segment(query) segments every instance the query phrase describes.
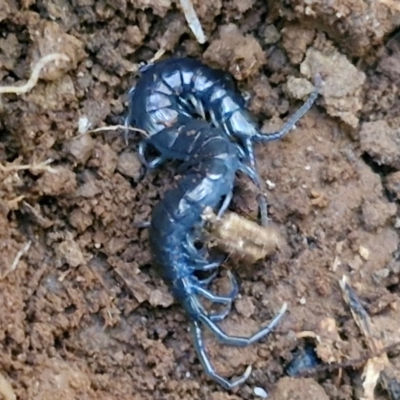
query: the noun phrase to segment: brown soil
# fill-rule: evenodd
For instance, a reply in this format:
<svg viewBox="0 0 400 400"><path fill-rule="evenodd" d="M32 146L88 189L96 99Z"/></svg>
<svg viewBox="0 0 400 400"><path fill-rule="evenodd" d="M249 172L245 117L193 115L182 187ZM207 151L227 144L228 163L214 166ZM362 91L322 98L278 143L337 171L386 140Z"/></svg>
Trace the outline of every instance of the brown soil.
<svg viewBox="0 0 400 400"><path fill-rule="evenodd" d="M0 85L10 85L27 79L35 62L50 52L63 52L72 60L66 66L48 65L34 89L26 95L2 94L0 105L0 163L8 168L0 171L0 397L27 399L209 399L213 400L254 399L254 387L265 388L273 399L358 399L362 366L297 379L285 377L284 367L292 360L295 349L313 341L323 363L353 360L369 353L364 341L341 294L338 281L345 273L363 302L385 346L400 338L400 265L398 248L400 221L400 99L400 39L395 30L400 26L400 10L396 1L325 1L199 0L193 1L209 41L203 47L196 43L176 2L169 0L79 0L71 2L63 0L0 0ZM174 177L169 166L144 175L136 154L137 134L127 148L121 130L80 136L79 130L123 122L128 89L135 82L138 63L151 58L162 47L170 54L196 56L211 65L230 71L240 83L241 89L251 95L249 106L267 133L281 126L286 117L298 107L316 73L320 73L325 83L316 105L285 140L257 146L259 168L266 185L272 219L284 232L288 245L270 259L235 269L241 280L241 295L230 317L220 325L230 333L248 334L267 322L285 301L290 309L277 329L267 340L243 350L220 345L207 335L208 351L219 373L228 376L242 373L249 363L254 369L248 381L233 394L225 392L205 376L194 351L185 315L152 269L146 231L133 224L148 219L152 208ZM232 210L253 220L257 212L256 191L244 178L239 178ZM304 330L316 333L321 341L299 337ZM398 351L388 354L392 365L400 365ZM378 388L376 399L387 399L389 394ZM27 169L11 169L24 164L37 165ZM53 162L47 166L40 164L51 158Z"/></svg>

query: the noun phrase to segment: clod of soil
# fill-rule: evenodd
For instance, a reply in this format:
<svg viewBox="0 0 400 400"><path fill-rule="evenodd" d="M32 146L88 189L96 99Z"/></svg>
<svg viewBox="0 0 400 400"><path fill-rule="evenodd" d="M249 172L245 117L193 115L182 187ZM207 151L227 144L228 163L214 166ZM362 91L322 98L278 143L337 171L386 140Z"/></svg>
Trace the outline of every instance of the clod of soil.
<svg viewBox="0 0 400 400"><path fill-rule="evenodd" d="M202 46L195 41L177 4L170 0L34 1L0 0L0 85L23 85L38 59L53 52L64 52L71 60L47 64L33 90L21 95L1 94L0 105L0 398L51 400L60 395L65 399L201 399L224 400L254 399L254 388L263 388L272 399L333 399L352 400L360 385L360 370L344 368L297 379L285 377L285 369L298 349L313 341L323 364L367 355L367 346L341 296L338 281L348 274L378 334L388 346L400 336L399 196L400 35L400 10L396 1L300 1L222 0L192 1L209 42ZM249 364L254 368L249 380L234 393L225 392L205 375L195 353L185 314L153 269L147 230L137 225L149 220L152 209L175 180L174 163L146 172L139 162L136 148L141 135L132 135L128 146L123 131L89 132L101 126L123 124L127 109L127 92L136 83L138 66L163 52L165 57L191 55L233 74L248 99L248 106L263 132L278 130L310 91L316 74L320 74L324 82L318 102L283 140L255 145L258 169L264 183L271 220L280 227L288 243L277 253L252 265L226 262L240 280L240 295L221 327L231 334L248 335L269 322L285 301L289 308L278 327L263 341L244 349L220 345L211 334L205 333L206 348L217 371L228 377L241 374ZM244 176L237 177L231 210L253 221L257 216L257 190ZM397 350L388 352L394 389L398 382L399 354ZM213 289L222 294L230 290L223 267ZM375 390L375 400L388 399L387 390Z"/></svg>

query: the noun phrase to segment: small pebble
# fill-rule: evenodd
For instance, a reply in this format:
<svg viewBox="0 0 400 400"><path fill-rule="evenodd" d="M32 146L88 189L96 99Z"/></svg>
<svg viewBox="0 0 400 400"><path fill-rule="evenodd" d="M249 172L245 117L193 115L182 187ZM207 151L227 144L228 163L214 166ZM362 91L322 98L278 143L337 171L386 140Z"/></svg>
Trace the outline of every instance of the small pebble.
<svg viewBox="0 0 400 400"><path fill-rule="evenodd" d="M360 246L359 249L359 253L362 258L367 261L369 258L370 253L369 249L363 246Z"/></svg>
<svg viewBox="0 0 400 400"><path fill-rule="evenodd" d="M142 165L136 153L130 152L125 152L120 155L118 159L117 170L121 173L127 176L133 178L136 182L139 178Z"/></svg>
<svg viewBox="0 0 400 400"><path fill-rule="evenodd" d="M263 33L264 39L264 43L267 44L272 44L277 43L280 39L281 36L277 28L273 25L267 25L264 31L264 35Z"/></svg>
<svg viewBox="0 0 400 400"><path fill-rule="evenodd" d="M76 162L80 163L85 164L91 155L95 145L95 141L91 137L89 134L84 134L76 137L65 143L64 147L64 151L69 154L73 156Z"/></svg>
<svg viewBox="0 0 400 400"><path fill-rule="evenodd" d="M78 125L78 130L79 134L83 134L88 131L91 125L91 124L87 116L82 116L79 118Z"/></svg>
<svg viewBox="0 0 400 400"><path fill-rule="evenodd" d="M261 398L267 398L268 396L267 392L262 388L260 387L255 387L253 390L254 395Z"/></svg>
<svg viewBox="0 0 400 400"><path fill-rule="evenodd" d="M274 189L276 186L277 185L273 182L269 180L266 180L266 183L269 189Z"/></svg>

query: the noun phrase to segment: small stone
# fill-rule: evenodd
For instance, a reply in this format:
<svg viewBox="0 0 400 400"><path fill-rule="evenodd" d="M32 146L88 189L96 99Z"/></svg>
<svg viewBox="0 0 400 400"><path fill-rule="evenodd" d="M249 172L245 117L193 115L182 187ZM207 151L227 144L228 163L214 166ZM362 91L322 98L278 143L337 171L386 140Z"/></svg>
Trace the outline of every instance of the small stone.
<svg viewBox="0 0 400 400"><path fill-rule="evenodd" d="M360 256L356 255L353 260L349 261L348 263L351 269L358 271L361 267L363 263Z"/></svg>
<svg viewBox="0 0 400 400"><path fill-rule="evenodd" d="M70 236L69 238L59 244L56 249L57 258L59 259L59 266L62 266L63 263L67 263L70 267L75 268L86 263L85 259L79 246Z"/></svg>
<svg viewBox="0 0 400 400"><path fill-rule="evenodd" d="M130 152L129 151L123 153L119 156L117 166L117 170L122 174L129 177L134 179L135 181L139 179L140 175L140 171L142 166L140 161L136 153Z"/></svg>
<svg viewBox="0 0 400 400"><path fill-rule="evenodd" d="M154 307L161 306L165 308L166 308L172 305L174 301L172 295L167 292L164 292L160 290L156 289L150 292L149 300L149 303Z"/></svg>
<svg viewBox="0 0 400 400"><path fill-rule="evenodd" d="M298 78L291 76L288 78L286 90L291 97L301 100L306 98L308 96L314 91L314 87L311 82L310 82L306 79L302 78Z"/></svg>
<svg viewBox="0 0 400 400"><path fill-rule="evenodd" d="M360 255L363 259L367 261L369 258L370 253L369 249L365 248L367 247L361 246L360 246L358 251Z"/></svg>
<svg viewBox="0 0 400 400"><path fill-rule="evenodd" d="M380 284L384 279L388 278L390 272L388 268L384 268L382 269L377 271L373 274L373 278L376 283Z"/></svg>
<svg viewBox="0 0 400 400"><path fill-rule="evenodd" d="M255 396L259 397L264 399L268 397L268 395L266 391L263 388L259 387L254 387L253 392Z"/></svg>
<svg viewBox="0 0 400 400"><path fill-rule="evenodd" d="M41 195L54 196L60 196L72 193L74 192L77 186L77 182L75 173L67 168L61 166L52 169L55 171L50 171L46 170L41 177L37 180L36 185L36 189Z"/></svg>
<svg viewBox="0 0 400 400"><path fill-rule="evenodd" d="M268 189L272 190L273 189L276 187L276 184L273 182L269 180L266 180L266 183L268 187Z"/></svg>
<svg viewBox="0 0 400 400"><path fill-rule="evenodd" d="M78 130L79 134L83 134L88 131L91 125L91 124L87 116L81 116L78 121Z"/></svg>
<svg viewBox="0 0 400 400"><path fill-rule="evenodd" d="M255 307L250 297L246 296L244 296L240 299L236 300L235 305L235 307L239 314L243 315L247 318L251 317L251 315L253 315L255 311Z"/></svg>
<svg viewBox="0 0 400 400"><path fill-rule="evenodd" d="M281 36L281 35L278 30L274 25L267 25L264 31L263 38L264 36L264 43L267 44L272 44L276 43L280 40Z"/></svg>
<svg viewBox="0 0 400 400"><path fill-rule="evenodd" d="M67 142L64 146L63 151L73 156L74 160L75 161L84 165L91 155L93 149L95 145L95 141L91 137L89 134L84 134L76 137Z"/></svg>

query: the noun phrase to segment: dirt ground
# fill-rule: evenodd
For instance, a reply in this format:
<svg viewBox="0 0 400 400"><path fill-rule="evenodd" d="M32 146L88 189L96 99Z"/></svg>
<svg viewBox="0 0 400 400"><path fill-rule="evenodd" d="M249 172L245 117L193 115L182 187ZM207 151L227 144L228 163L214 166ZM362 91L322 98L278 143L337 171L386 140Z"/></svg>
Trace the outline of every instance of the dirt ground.
<svg viewBox="0 0 400 400"><path fill-rule="evenodd" d="M395 0L288 1L236 0L196 0L194 4L208 40L203 46L194 39L177 2L170 0L20 0L0 0L0 85L11 85L28 80L32 66L44 55L63 51L71 61L48 64L36 86L25 95L2 94L0 102L0 392L4 399L144 399L199 399L222 400L255 399L261 387L274 399L360 399L364 363L316 372L305 378L289 378L285 372L297 349L315 345L321 366L356 360L371 354L342 296L338 282L345 274L371 318L376 335L386 347L400 339L400 253L399 249L400 209L400 34L400 7ZM153 207L174 180L172 165L145 174L136 155L140 135L131 135L128 147L121 130L84 134L87 129L122 123L127 110L127 91L135 83L138 63L151 59L160 48L170 55L192 56L234 74L242 91L250 95L249 107L266 133L279 128L310 91L310 83L319 72L325 82L315 106L284 140L257 145L256 153L273 221L279 225L287 243L277 254L252 266L228 264L240 278L240 295L231 314L221 325L228 333L249 334L270 320L285 301L289 310L276 330L266 339L244 350L220 345L207 335L207 349L217 370L227 377L241 374L250 363L254 371L246 383L233 393L226 392L206 377L194 351L185 315L152 269L146 229L134 227L136 222L147 220ZM231 210L254 220L257 213L256 190L244 177L239 177ZM400 347L388 352L390 368L400 382ZM388 391L378 385L375 399L389 399Z"/></svg>

